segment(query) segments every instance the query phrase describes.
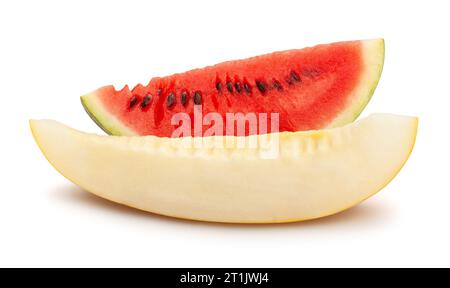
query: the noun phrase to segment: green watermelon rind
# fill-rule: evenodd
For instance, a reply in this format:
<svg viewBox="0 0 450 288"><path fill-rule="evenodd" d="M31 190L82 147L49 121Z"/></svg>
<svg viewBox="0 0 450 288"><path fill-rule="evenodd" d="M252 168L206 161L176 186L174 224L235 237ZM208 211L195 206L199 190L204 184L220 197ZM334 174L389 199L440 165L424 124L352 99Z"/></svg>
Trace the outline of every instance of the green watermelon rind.
<svg viewBox="0 0 450 288"><path fill-rule="evenodd" d="M80 97L82 105L87 113L94 122L106 133L110 135L117 136L134 136L139 135L131 129L127 127L113 115L109 113L99 101L95 94L88 94Z"/></svg>
<svg viewBox="0 0 450 288"><path fill-rule="evenodd" d="M349 98L351 103L347 104L345 109L324 128L331 128L343 126L355 121L367 105L372 97L378 85L383 70L385 54L385 46L384 39L376 39L372 40L366 40L362 41L364 46L363 51L364 66L366 71L361 74L361 79L358 85L354 88L352 92L354 96ZM81 96L81 102L88 115L99 127L109 135L122 136L137 136L138 134L131 128L125 125L105 108L99 100L94 91L93 93Z"/></svg>
<svg viewBox="0 0 450 288"><path fill-rule="evenodd" d="M380 38L381 39L367 40L363 41L364 48L363 49L363 60L364 58L366 72L362 74L358 85L354 88L352 92L356 97L350 97L351 103L348 104L346 109L341 112L326 128L340 127L353 122L356 120L370 101L377 87L381 77L384 65L385 53L385 44L384 39Z"/></svg>

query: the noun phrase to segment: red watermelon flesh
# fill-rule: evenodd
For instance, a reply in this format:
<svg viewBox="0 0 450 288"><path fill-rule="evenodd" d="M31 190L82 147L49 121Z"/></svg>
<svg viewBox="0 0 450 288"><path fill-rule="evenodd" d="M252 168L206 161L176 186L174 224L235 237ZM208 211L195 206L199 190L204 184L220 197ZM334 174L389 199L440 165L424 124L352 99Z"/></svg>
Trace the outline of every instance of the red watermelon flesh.
<svg viewBox="0 0 450 288"><path fill-rule="evenodd" d="M343 125L353 121L365 107L374 91L382 71L384 56L384 41L380 39L372 40L343 42L321 45L309 48L272 53L243 60L231 61L165 77L154 77L147 86L139 85L130 90L127 86L118 92L113 86L103 87L90 94L82 96L82 102L86 110L96 123L109 134L118 135L152 135L170 137L177 127L171 123L172 116L181 112L188 114L193 122L194 106L205 115L211 112L220 113L224 122L224 135L227 122L225 113L253 113L257 116L267 112L270 132L271 113L278 113L280 131L298 131L318 129ZM254 133L247 128L245 134ZM191 125L192 135L194 135L194 125ZM209 126L205 125L201 128L205 131ZM230 134L236 135L236 131Z"/></svg>

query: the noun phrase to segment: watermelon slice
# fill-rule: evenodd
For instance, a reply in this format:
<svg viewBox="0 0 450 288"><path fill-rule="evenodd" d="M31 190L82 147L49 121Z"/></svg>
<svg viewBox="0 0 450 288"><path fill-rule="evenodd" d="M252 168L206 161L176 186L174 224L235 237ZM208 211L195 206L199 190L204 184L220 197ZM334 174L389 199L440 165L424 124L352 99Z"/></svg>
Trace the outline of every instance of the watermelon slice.
<svg viewBox="0 0 450 288"><path fill-rule="evenodd" d="M173 116L181 112L193 119L196 110L204 116L212 112L222 115L224 134L238 135L236 129L231 133L226 131L226 113L254 113L258 119L263 112L270 124L273 113L277 113L279 122L279 131L299 131L329 128L343 125L354 121L368 103L379 81L384 61L384 39L375 40L353 41L321 45L309 48L272 53L243 60L231 61L170 76L153 78L147 86L139 85L130 90L127 85L118 92L113 86L107 86L81 97L83 106L92 119L106 132L113 135L152 135L170 137L177 127L171 123ZM245 129L245 134L264 133L259 131ZM203 125L201 131L205 131L210 127ZM191 125L192 136L196 125Z"/></svg>

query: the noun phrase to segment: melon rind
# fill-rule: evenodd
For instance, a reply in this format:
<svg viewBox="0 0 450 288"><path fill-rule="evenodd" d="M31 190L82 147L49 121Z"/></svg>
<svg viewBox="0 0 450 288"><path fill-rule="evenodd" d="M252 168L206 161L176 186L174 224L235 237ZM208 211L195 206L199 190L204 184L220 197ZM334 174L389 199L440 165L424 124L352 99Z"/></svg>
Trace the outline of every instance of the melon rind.
<svg viewBox="0 0 450 288"><path fill-rule="evenodd" d="M382 73L384 63L385 49L384 38L369 40L362 40L362 52L364 64L363 72L361 73L359 83L352 91L347 104L343 110L327 125L322 128L330 128L342 126L352 122L357 118L364 109L370 100L376 88ZM109 135L116 135L131 136L139 134L120 120L113 114L109 112L105 106L100 101L97 92L106 89L111 89L111 95L114 90L113 86L108 86L81 97L82 104L88 114L97 125Z"/></svg>
<svg viewBox="0 0 450 288"><path fill-rule="evenodd" d="M86 190L106 199L145 211L180 218L216 222L239 223L270 223L291 222L318 218L334 214L349 208L374 195L391 181L407 160L413 148L416 136L418 120L414 117L375 114L341 128L302 132L284 132L270 136L279 136L279 156L269 159L261 157L258 149L236 147L232 145L225 148L199 148L185 146L186 138L100 136L80 132L51 120L30 120L31 128L36 141L49 162L63 175ZM228 139L235 140L240 137L229 136L225 137L215 136L207 139L220 140ZM255 135L244 138L248 140L254 137L266 137Z"/></svg>
<svg viewBox="0 0 450 288"><path fill-rule="evenodd" d="M385 49L385 44L384 39L374 39L372 40L366 40L362 41L363 51L364 72L360 76L359 84L355 87L348 98L349 102L346 109L341 112L326 128L330 128L342 126L352 122L357 119L369 102L377 87L384 67Z"/></svg>
<svg viewBox="0 0 450 288"><path fill-rule="evenodd" d="M114 135L131 136L137 135L137 133L130 128L125 125L113 114L109 113L100 100L94 92L94 93L79 97L83 106L85 110L90 117L103 131L110 135ZM101 88L106 89L114 90L113 86Z"/></svg>

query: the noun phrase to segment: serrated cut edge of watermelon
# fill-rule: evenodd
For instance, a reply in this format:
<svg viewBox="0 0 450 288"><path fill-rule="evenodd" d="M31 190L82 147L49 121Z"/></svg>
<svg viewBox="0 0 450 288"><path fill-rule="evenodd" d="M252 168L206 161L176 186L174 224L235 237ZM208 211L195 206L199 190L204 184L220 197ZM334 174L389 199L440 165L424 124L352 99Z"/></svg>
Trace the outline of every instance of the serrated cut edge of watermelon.
<svg viewBox="0 0 450 288"><path fill-rule="evenodd" d="M338 114L338 116L325 128L331 128L343 126L356 120L370 101L378 85L384 67L385 49L385 44L384 39L380 38L379 39L365 40L362 41L363 49L364 72L361 74L361 78L358 85L355 88L349 98L350 102L345 110Z"/></svg>
<svg viewBox="0 0 450 288"><path fill-rule="evenodd" d="M361 41L364 46L363 51L364 71L358 84L353 91L349 98L350 102L345 109L324 128L328 128L339 127L355 121L362 112L370 100L377 86L381 76L384 64L385 50L385 46L384 39L380 38L381 39L365 40ZM140 134L131 128L125 125L114 115L108 112L100 101L96 93L99 89L93 92L80 97L82 105L92 120L104 131L109 135L126 136L136 136ZM111 89L115 91L113 86L109 86L100 89Z"/></svg>

